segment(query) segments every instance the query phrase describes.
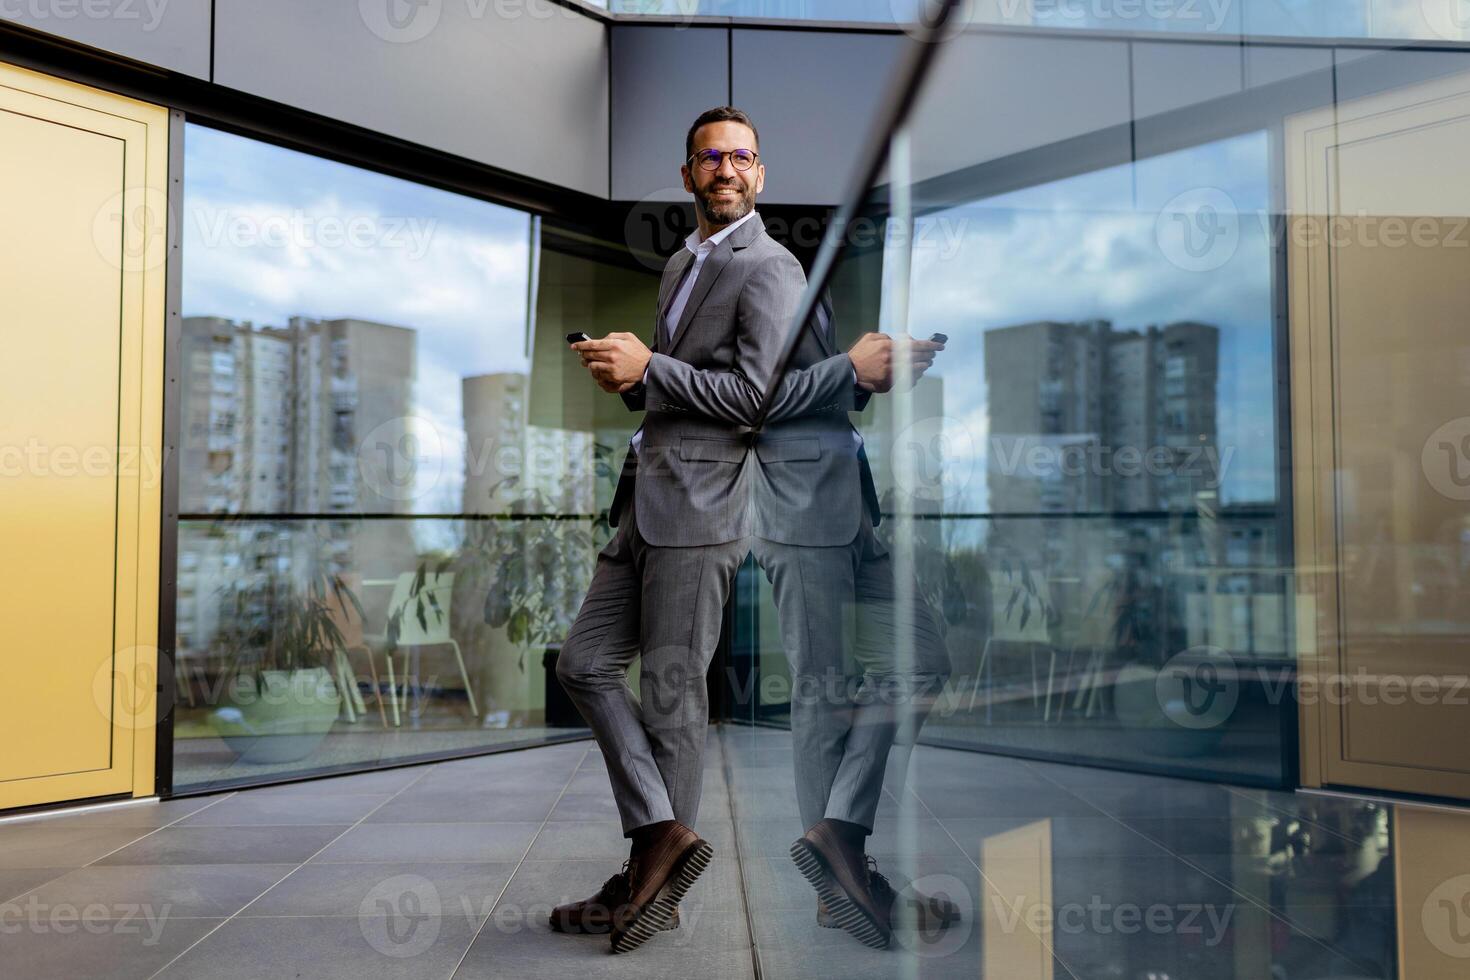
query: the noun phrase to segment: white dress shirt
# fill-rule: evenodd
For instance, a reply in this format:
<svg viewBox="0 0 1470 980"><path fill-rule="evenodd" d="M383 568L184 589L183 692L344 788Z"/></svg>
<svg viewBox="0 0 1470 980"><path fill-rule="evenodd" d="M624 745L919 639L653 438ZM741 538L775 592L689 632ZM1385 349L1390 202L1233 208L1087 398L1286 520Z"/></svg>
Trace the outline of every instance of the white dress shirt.
<svg viewBox="0 0 1470 980"><path fill-rule="evenodd" d="M699 229L692 232L685 242L685 248L694 255L693 261L687 270L667 309L660 318L657 327L661 334L660 345L665 351L671 347L674 334L683 315L705 262L711 253L738 228L745 223L757 217L758 211L752 210L748 214L705 239L701 239ZM638 451L642 434L641 429L630 439L634 452ZM647 367L642 380L646 384Z"/></svg>
<svg viewBox="0 0 1470 980"><path fill-rule="evenodd" d="M672 342L674 332L682 318L704 264L711 253L739 227L757 216L759 212L753 211L705 239L701 240L698 228L686 239L685 246L694 256L691 268L687 271L662 320L660 327L664 332L662 345L666 351Z"/></svg>

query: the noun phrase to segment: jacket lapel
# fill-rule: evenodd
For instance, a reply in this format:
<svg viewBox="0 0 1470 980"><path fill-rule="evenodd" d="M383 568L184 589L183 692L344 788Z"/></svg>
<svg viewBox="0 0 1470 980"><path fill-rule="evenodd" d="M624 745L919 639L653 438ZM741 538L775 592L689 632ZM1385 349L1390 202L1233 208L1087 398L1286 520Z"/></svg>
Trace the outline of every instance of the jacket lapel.
<svg viewBox="0 0 1470 980"><path fill-rule="evenodd" d="M687 326L706 299L721 274L734 258L735 253L749 246L761 235L765 233L763 221L758 214L738 228L709 255L704 264L676 328L667 354L671 356L687 334ZM685 254L693 258L686 250Z"/></svg>
<svg viewBox="0 0 1470 980"><path fill-rule="evenodd" d="M819 344L827 356L833 356L838 353L835 340L835 325L833 321L833 311L829 292L825 289L819 298L818 307L813 314L812 327L816 334ZM825 329L823 325L825 319Z"/></svg>
<svg viewBox="0 0 1470 980"><path fill-rule="evenodd" d="M664 314L689 265L695 257L687 249L682 247L670 260L665 269L659 292L653 341L649 348L654 352L659 352L664 343Z"/></svg>

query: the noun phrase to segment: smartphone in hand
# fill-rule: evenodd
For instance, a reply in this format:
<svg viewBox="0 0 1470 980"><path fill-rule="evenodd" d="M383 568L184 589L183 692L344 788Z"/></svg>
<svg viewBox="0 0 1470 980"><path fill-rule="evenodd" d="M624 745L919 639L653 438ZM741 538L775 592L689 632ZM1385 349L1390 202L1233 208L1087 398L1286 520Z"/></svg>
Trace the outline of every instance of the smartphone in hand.
<svg viewBox="0 0 1470 980"><path fill-rule="evenodd" d="M591 338L584 332L575 332L566 334L566 340L569 345L590 340Z"/></svg>
<svg viewBox="0 0 1470 980"><path fill-rule="evenodd" d="M948 337L942 333L935 333L929 338L930 342L943 344L947 343Z"/></svg>

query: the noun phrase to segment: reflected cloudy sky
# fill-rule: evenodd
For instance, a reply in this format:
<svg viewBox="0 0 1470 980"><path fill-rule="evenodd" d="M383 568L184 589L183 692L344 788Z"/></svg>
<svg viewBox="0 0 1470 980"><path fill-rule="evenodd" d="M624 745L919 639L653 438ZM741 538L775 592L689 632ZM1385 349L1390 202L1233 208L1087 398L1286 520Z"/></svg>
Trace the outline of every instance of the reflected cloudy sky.
<svg viewBox="0 0 1470 980"><path fill-rule="evenodd" d="M1444 39L1470 38L1470 26L1460 0L1152 0L1147 4L1132 0L970 0L965 8L973 24L1004 24L1069 29L1101 29L1261 36ZM629 14L700 15L878 22L912 20L921 0L611 0L611 10ZM603 7L607 0L593 0Z"/></svg>
<svg viewBox="0 0 1470 980"><path fill-rule="evenodd" d="M974 202L923 218L943 228L914 253L913 322L952 338L934 373L945 380L945 413L968 429L976 452L963 493L950 499L947 510L985 512L988 503L984 475L988 436L983 331L1038 320L1111 320L1120 331L1192 319L1220 327L1219 446L1232 454L1222 490L1226 503L1276 499L1270 248L1266 225L1269 167L1266 134L1257 133ZM191 124L187 129L184 315L211 315L281 326L292 316L358 317L416 330L415 410L444 434L442 475L450 479L414 509L453 509L463 457L460 382L467 375L527 371L527 285L531 265L530 218L524 213ZM1159 217L1202 192L1232 210L1238 237L1199 271L1171 248Z"/></svg>
<svg viewBox="0 0 1470 980"><path fill-rule="evenodd" d="M916 335L944 332L951 340L932 373L944 379L944 413L968 432L977 459L952 461L955 473L966 473L964 492L947 500L946 511L987 512L988 496L984 478L989 430L984 361L984 331L1036 321L1110 320L1117 331L1192 320L1221 328L1217 445L1231 456L1221 491L1225 503L1275 500L1275 437L1271 321L1268 159L1267 135L1256 133L1140 162L1093 172L926 215L920 222L943 227L914 250L911 313ZM1208 250L1199 238L1199 257L1179 250L1172 215L1193 216L1202 201L1219 204L1225 227L1239 230ZM920 227L915 243L926 240Z"/></svg>
<svg viewBox="0 0 1470 980"><path fill-rule="evenodd" d="M426 418L442 437L437 480L433 493L415 500L415 510L458 510L463 464L461 379L479 374L527 371L527 301L531 260L531 218L526 213L192 124L186 130L183 305L185 316L218 316L262 326L285 326L291 316L364 319L416 330L415 414Z"/></svg>

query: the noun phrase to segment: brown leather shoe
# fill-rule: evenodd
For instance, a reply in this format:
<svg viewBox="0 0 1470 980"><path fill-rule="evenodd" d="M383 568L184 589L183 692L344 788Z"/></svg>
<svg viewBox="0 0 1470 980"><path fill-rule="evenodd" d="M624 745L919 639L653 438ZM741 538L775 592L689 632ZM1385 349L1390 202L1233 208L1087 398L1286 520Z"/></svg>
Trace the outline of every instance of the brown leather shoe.
<svg viewBox="0 0 1470 980"><path fill-rule="evenodd" d="M713 855L713 848L690 828L677 822L670 822L667 828L647 848L630 856L628 868L629 899L613 911L611 943L613 953L626 952L637 948L666 926L676 913L678 904L693 883L708 866Z"/></svg>
<svg viewBox="0 0 1470 980"><path fill-rule="evenodd" d="M589 898L559 906L551 912L550 925L553 931L574 934L601 934L610 932L614 910L627 903L629 893L628 878L628 865L625 861L622 871L607 880L596 894ZM679 910L675 907L669 920L661 929L667 931L679 928Z"/></svg>
<svg viewBox="0 0 1470 980"><path fill-rule="evenodd" d="M913 919L908 924L922 933L945 929L961 921L962 916L959 907L945 897L925 894L915 890L913 899L902 912L906 919ZM878 905L888 910L890 925L899 914L893 907L898 895L887 878L877 871L876 863L872 857L866 856L869 889ZM819 897L817 909L817 924L824 928L842 928Z"/></svg>
<svg viewBox="0 0 1470 980"><path fill-rule="evenodd" d="M816 824L791 845L790 853L795 863L817 892L819 899L837 925L871 948L885 948L890 944L889 903L876 902L870 887L863 851L848 847L829 819Z"/></svg>

